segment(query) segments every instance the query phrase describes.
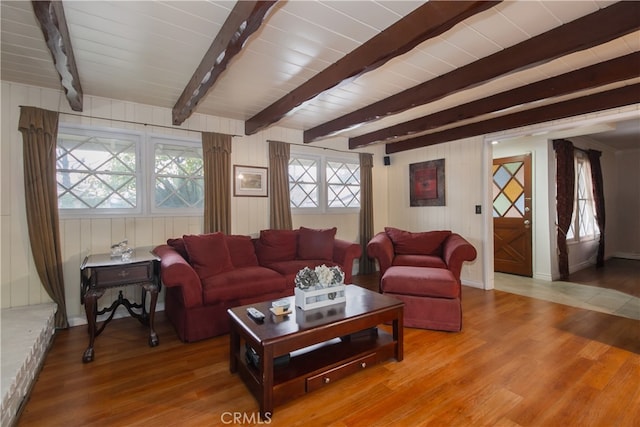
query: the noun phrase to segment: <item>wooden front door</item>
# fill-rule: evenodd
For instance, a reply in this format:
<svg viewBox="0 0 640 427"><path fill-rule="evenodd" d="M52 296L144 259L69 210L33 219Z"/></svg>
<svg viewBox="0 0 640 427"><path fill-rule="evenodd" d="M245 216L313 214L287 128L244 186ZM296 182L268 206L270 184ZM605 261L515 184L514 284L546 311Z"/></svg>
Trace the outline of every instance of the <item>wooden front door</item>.
<svg viewBox="0 0 640 427"><path fill-rule="evenodd" d="M531 208L532 204L531 191L531 154L519 156L497 159L493 159L493 210L494 232L494 270L500 272L532 277L532 239Z"/></svg>

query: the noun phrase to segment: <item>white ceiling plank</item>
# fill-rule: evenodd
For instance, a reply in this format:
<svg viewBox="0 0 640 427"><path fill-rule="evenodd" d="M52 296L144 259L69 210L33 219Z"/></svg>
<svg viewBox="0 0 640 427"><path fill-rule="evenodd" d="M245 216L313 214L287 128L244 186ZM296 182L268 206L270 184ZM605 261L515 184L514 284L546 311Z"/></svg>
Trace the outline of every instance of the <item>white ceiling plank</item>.
<svg viewBox="0 0 640 427"><path fill-rule="evenodd" d="M234 6L234 1L97 1L64 1L65 13L85 94L167 108L171 107ZM200 102L197 112L240 120L248 119L334 63L421 5L419 1L290 1L278 3L261 29L249 39L242 53L234 59L206 98ZM300 130L312 127L449 72L563 24L611 5L615 1L507 1L469 18L439 36L388 62L374 71L338 86L305 103L279 123ZM640 50L640 33L636 31L617 40L580 52L455 93L423 106L341 133L353 136L367 129L376 129L486 96ZM30 1L1 1L1 79L57 89L59 83L50 55L34 17Z"/></svg>

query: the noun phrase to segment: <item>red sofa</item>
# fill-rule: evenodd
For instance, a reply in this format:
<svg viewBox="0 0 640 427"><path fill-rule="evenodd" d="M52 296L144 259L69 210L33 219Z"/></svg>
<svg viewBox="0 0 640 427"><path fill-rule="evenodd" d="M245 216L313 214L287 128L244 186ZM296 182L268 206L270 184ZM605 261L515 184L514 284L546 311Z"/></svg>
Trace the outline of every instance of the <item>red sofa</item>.
<svg viewBox="0 0 640 427"><path fill-rule="evenodd" d="M462 324L461 289L460 277L462 265L465 261L473 261L477 255L475 248L460 235L449 231L435 231L414 233L389 227L383 232L376 234L367 245L367 254L378 261L380 272L380 292L396 297L405 303L404 326L451 331L460 331Z"/></svg>
<svg viewBox="0 0 640 427"><path fill-rule="evenodd" d="M161 259L161 280L166 289L165 302L165 313L175 328L180 339L186 342L192 342L227 333L229 326L226 310L232 307L293 295L297 271L307 266L312 268L319 265L340 266L345 274L345 283L351 283L353 262L362 252L360 245L335 238L336 229L315 230L302 227L298 230L262 230L258 239L247 236L218 234L186 235L181 238L169 239L166 244L157 247L153 250Z"/></svg>

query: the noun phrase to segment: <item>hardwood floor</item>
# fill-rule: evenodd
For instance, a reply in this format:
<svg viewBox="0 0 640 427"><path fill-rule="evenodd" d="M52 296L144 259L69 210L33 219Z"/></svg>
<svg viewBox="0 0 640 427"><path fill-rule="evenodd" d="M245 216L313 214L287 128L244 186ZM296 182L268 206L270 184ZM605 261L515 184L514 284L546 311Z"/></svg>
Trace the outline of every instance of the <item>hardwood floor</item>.
<svg viewBox="0 0 640 427"><path fill-rule="evenodd" d="M498 291L487 291L463 287L463 330L459 334L405 328L405 356L402 362L389 361L350 376L320 390L278 407L269 423L276 426L458 426L481 425L523 426L639 426L640 419L640 322ZM158 348L147 347L147 329L131 318L114 320L96 340L94 362L85 365L80 361L88 342L86 327L77 327L57 333L51 350L19 420L19 426L153 426L261 425L257 417L258 404L238 376L228 373L228 335L190 344L181 343L162 312L157 315ZM377 287L377 278L358 276L353 281L367 287Z"/></svg>
<svg viewBox="0 0 640 427"><path fill-rule="evenodd" d="M640 260L636 260L617 258L612 258L605 261L604 267L598 269L594 266L572 273L567 281L581 284L604 288L613 289L636 297L640 297Z"/></svg>

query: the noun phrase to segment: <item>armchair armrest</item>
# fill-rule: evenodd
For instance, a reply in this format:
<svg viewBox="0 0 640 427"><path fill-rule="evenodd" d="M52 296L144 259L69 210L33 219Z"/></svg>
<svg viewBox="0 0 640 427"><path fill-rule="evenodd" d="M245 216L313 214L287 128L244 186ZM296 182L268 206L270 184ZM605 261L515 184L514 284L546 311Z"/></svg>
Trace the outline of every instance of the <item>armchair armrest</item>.
<svg viewBox="0 0 640 427"><path fill-rule="evenodd" d="M345 283L349 284L352 280L353 261L362 255L362 249L360 244L339 239L334 239L333 257L333 261L341 265L345 275Z"/></svg>
<svg viewBox="0 0 640 427"><path fill-rule="evenodd" d="M172 287L181 287L182 294L185 308L197 307L203 305L201 280L190 264L172 247L168 245L160 245L153 250L161 259L161 278L163 286Z"/></svg>
<svg viewBox="0 0 640 427"><path fill-rule="evenodd" d="M382 277L386 271L392 264L395 253L393 243L385 232L378 233L371 239L367 245L367 253L370 258L374 258L378 261L380 272L380 277Z"/></svg>
<svg viewBox="0 0 640 427"><path fill-rule="evenodd" d="M476 250L468 241L458 234L452 233L445 241L443 244L443 258L448 268L454 275L456 279L460 282L460 277L462 265L464 261L474 261L477 255Z"/></svg>

